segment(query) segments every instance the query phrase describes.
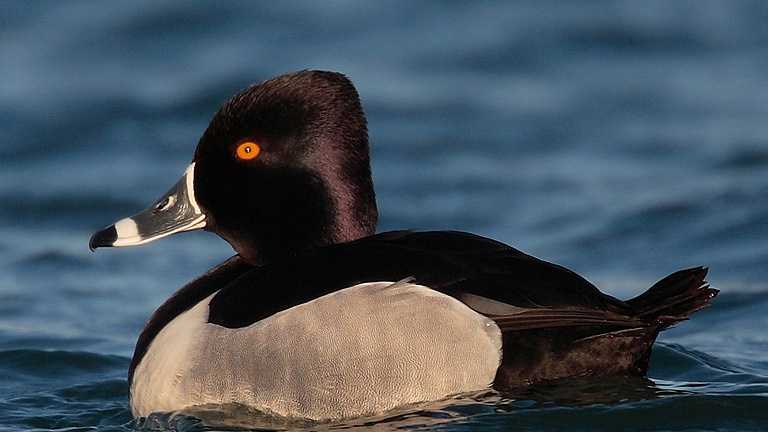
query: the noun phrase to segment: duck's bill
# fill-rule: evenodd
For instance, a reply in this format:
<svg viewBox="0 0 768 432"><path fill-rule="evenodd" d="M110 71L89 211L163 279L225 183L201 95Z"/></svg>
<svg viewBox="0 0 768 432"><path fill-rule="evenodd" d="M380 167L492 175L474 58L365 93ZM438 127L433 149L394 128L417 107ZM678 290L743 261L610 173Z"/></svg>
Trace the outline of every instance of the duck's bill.
<svg viewBox="0 0 768 432"><path fill-rule="evenodd" d="M206 218L197 203L194 193L194 163L192 163L177 184L146 210L130 217L122 219L110 226L93 234L90 240L90 249L94 250L99 247L123 247L140 245L180 232L200 229L206 227Z"/></svg>

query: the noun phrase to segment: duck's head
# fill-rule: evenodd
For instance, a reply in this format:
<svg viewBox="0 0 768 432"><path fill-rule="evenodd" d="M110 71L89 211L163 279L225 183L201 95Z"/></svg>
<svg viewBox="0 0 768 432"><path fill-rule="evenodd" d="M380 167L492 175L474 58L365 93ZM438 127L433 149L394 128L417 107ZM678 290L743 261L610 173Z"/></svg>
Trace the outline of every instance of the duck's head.
<svg viewBox="0 0 768 432"><path fill-rule="evenodd" d="M219 109L199 141L191 163L178 183L146 210L95 233L90 240L90 248L140 245L178 232L202 229L212 231L228 241L239 254L252 263L262 263L302 249L354 240L374 233L377 220L377 211L371 177L366 122L356 90L345 76L334 72L304 71L280 76L249 88L234 96Z"/></svg>

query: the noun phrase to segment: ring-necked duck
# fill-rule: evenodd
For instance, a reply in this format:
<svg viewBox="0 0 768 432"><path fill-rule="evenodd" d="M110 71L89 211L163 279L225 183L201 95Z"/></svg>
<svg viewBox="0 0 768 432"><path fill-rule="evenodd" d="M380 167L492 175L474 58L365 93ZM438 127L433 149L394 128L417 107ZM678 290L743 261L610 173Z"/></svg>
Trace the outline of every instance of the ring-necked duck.
<svg viewBox="0 0 768 432"><path fill-rule="evenodd" d="M356 89L345 76L333 72L306 71L284 75L246 89L224 104L211 120L182 179L150 208L94 234L89 247L140 245L178 232L200 229L210 230L228 241L238 254L179 290L154 313L139 338L129 372L131 407L135 416L205 404L239 403L280 415L316 419L333 419L378 413L404 404L437 399L490 386L511 387L572 376L646 373L652 345L659 332L706 306L718 292L707 285L705 267L683 270L665 278L640 296L624 302L605 294L575 272L525 254L502 243L463 232L376 232L377 210L370 170L366 122Z"/></svg>

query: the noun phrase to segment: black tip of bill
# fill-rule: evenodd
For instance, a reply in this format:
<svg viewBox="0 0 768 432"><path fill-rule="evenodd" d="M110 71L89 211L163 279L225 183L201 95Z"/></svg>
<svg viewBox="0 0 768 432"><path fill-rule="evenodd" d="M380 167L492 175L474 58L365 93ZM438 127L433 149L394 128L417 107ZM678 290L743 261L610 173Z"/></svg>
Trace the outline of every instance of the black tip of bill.
<svg viewBox="0 0 768 432"><path fill-rule="evenodd" d="M117 239L117 232L114 224L104 229L93 234L91 238L90 237L89 247L91 251L95 251L96 248L101 247L111 247Z"/></svg>

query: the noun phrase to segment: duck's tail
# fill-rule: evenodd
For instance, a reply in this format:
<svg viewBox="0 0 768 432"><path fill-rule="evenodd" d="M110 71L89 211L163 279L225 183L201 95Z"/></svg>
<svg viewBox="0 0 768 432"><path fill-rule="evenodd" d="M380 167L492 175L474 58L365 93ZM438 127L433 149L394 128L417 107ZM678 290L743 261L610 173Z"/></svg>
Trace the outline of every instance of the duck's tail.
<svg viewBox="0 0 768 432"><path fill-rule="evenodd" d="M675 272L658 282L645 292L627 302L636 312L638 318L658 321L661 331L681 321L686 320L693 313L708 306L713 298L718 294L718 290L710 287L705 278L709 269L705 267L698 267Z"/></svg>

